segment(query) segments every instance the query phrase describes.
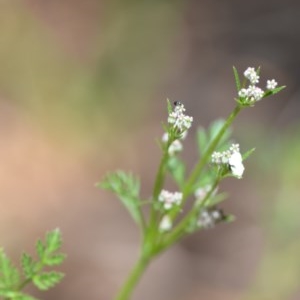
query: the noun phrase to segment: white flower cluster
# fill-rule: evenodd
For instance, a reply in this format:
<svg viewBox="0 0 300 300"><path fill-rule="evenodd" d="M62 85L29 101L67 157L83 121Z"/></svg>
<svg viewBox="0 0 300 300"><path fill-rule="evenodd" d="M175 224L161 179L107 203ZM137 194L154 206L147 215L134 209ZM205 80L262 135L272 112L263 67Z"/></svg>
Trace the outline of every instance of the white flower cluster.
<svg viewBox="0 0 300 300"><path fill-rule="evenodd" d="M193 118L184 114L185 110L184 106L183 104L179 102L175 102L175 106L173 111L169 114L168 119L168 123L174 126L174 128L178 130L179 132L183 132L190 128L192 124Z"/></svg>
<svg viewBox="0 0 300 300"><path fill-rule="evenodd" d="M221 210L217 209L207 210L206 209L201 211L197 224L199 226L206 229L211 228L213 228L217 222L221 221L224 217L224 216Z"/></svg>
<svg viewBox="0 0 300 300"><path fill-rule="evenodd" d="M260 88L253 85L250 85L247 89L243 88L239 91L238 95L241 97L246 98L249 103L254 103L262 99L264 94L264 91Z"/></svg>
<svg viewBox="0 0 300 300"><path fill-rule="evenodd" d="M232 145L229 149L229 150L222 152L214 152L212 155L212 163L219 165L228 165L233 175L238 178L241 179L245 168L242 162L242 157L240 153L239 146L238 144L232 144Z"/></svg>
<svg viewBox="0 0 300 300"><path fill-rule="evenodd" d="M244 76L249 80L252 85L254 85L258 83L259 83L259 76L256 71L253 67L248 67L244 72Z"/></svg>
<svg viewBox="0 0 300 300"><path fill-rule="evenodd" d="M244 74L245 78L249 80L250 84L247 88L242 88L238 93L239 97L244 98L245 101L250 104L253 104L258 101L262 99L264 95L264 91L260 88L255 85L259 83L259 76L257 72L254 68L250 67L245 70ZM277 82L273 79L271 80L267 80L267 83L266 88L271 91L275 89L277 85Z"/></svg>
<svg viewBox="0 0 300 300"><path fill-rule="evenodd" d="M172 193L166 190L162 190L159 195L158 200L163 203L163 206L165 210L169 210L170 209L175 205L180 205L182 200L182 193L178 192L176 192Z"/></svg>
<svg viewBox="0 0 300 300"><path fill-rule="evenodd" d="M169 155L171 156L177 153L182 151L183 150L183 146L180 140L176 139L178 140L174 140L169 147L168 150ZM169 138L168 133L164 133L163 138L162 136L162 141L165 143L167 143ZM183 139L186 135L187 131L185 131L182 136L181 139Z"/></svg>
<svg viewBox="0 0 300 300"><path fill-rule="evenodd" d="M212 187L209 183L208 185L201 187L196 190L194 194L197 202L200 203L203 201L212 188ZM217 192L218 188L217 188L213 190L211 196L215 196Z"/></svg>
<svg viewBox="0 0 300 300"><path fill-rule="evenodd" d="M269 90L274 90L276 88L277 84L277 82L273 79L271 80L267 80L267 83L266 88Z"/></svg>
<svg viewBox="0 0 300 300"><path fill-rule="evenodd" d="M211 185L206 185L206 186L198 188L195 192L195 196L196 200L202 201L206 196L209 191L210 191L211 187Z"/></svg>

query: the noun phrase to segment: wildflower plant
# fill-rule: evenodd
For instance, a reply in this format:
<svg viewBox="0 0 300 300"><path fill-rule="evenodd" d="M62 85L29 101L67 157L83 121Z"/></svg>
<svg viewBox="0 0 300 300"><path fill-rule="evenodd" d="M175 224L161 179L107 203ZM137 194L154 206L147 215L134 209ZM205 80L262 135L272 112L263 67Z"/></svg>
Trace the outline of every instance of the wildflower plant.
<svg viewBox="0 0 300 300"><path fill-rule="evenodd" d="M27 253L23 253L21 257L21 271L13 264L2 248L0 250L0 295L1 299L22 300L38 300L23 291L23 290L27 285L31 283L37 287L38 289L43 291L53 287L61 281L64 276L63 273L48 269L51 267L60 265L65 260L65 254L57 252L61 248L62 240L60 230L56 229L46 234L45 242L38 240L36 244L37 259Z"/></svg>
<svg viewBox="0 0 300 300"><path fill-rule="evenodd" d="M172 104L168 99L167 103L168 115L167 122L163 127L164 133L160 144L162 155L156 176L150 201L143 201L139 195L140 185L139 179L132 174L121 171L110 173L98 184L100 187L114 192L128 210L140 230L141 235L140 254L138 259L127 280L116 297L115 300L128 300L145 269L153 259L186 236L200 230L212 228L222 222L230 222L234 216L224 213L220 206L221 202L225 200L226 195L218 190L220 182L227 177L242 178L245 170L244 160L252 153L254 149L242 153L239 144L230 142L231 134L230 126L241 110L248 107L253 107L257 102L282 90L284 86L277 87L277 82L273 79L267 81L265 91L257 86L260 78L260 69L248 68L244 73L244 79L242 83L238 73L234 67L233 69L237 91L236 105L232 112L227 119L214 122L207 130L200 128L197 132L197 140L199 159L190 173L188 173L185 164L178 155L183 149L183 140L194 121L192 116L187 115L185 106L177 101ZM165 182L167 176L171 176L178 187L176 191L168 191L165 187ZM144 209L143 205L149 205L148 209Z"/></svg>

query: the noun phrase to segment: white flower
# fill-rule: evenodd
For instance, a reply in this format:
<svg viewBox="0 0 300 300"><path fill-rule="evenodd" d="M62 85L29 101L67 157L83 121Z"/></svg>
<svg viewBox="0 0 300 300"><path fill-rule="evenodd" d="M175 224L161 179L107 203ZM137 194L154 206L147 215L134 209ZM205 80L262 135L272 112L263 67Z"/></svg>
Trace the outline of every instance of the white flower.
<svg viewBox="0 0 300 300"><path fill-rule="evenodd" d="M230 169L233 175L238 178L242 178L243 173L245 168L242 162L242 157L240 153L239 146L238 144L232 144L229 150L221 152L214 152L212 155L212 163L218 165L226 165L231 168Z"/></svg>
<svg viewBox="0 0 300 300"><path fill-rule="evenodd" d="M228 161L232 174L236 177L240 179L241 178L242 178L243 173L245 168L242 162L242 157L240 153L241 152L233 152L233 153L229 159L229 163Z"/></svg>
<svg viewBox="0 0 300 300"><path fill-rule="evenodd" d="M185 131L181 134L180 139L180 140L184 140L187 136L188 135L188 131Z"/></svg>
<svg viewBox="0 0 300 300"><path fill-rule="evenodd" d="M244 71L244 75L246 79L247 79L249 84L248 87L243 86L238 92L238 96L239 96L238 102L244 106L252 106L258 101L262 99L263 97L271 95L270 91L271 91L275 90L277 86L277 82L273 79L269 80L267 80L266 87L267 93L262 89L256 86L259 82L259 77L260 79L258 72L253 67L249 67Z"/></svg>
<svg viewBox="0 0 300 300"><path fill-rule="evenodd" d="M198 223L197 221L198 226L205 228L205 229L212 228L214 227L216 223L222 221L224 217L222 210L214 208L215 209L211 209L207 210L207 209L202 210L199 216Z"/></svg>
<svg viewBox="0 0 300 300"><path fill-rule="evenodd" d="M182 200L182 193L178 192L176 192L172 193L166 190L162 190L160 194L159 195L158 200L161 202L163 202L163 205L164 209L168 210L172 208L174 204L179 206Z"/></svg>
<svg viewBox="0 0 300 300"><path fill-rule="evenodd" d="M252 85L257 84L259 81L259 76L254 68L249 67L245 70L244 75L248 80L249 80Z"/></svg>
<svg viewBox="0 0 300 300"><path fill-rule="evenodd" d="M239 91L238 93L239 97L244 98L245 98L245 101L248 102L253 103L262 99L264 95L264 91L260 88L255 86L256 85L251 85L246 89L244 88Z"/></svg>
<svg viewBox="0 0 300 300"><path fill-rule="evenodd" d="M172 222L171 218L167 215L164 215L159 225L159 230L162 232L169 231L172 227Z"/></svg>
<svg viewBox="0 0 300 300"><path fill-rule="evenodd" d="M239 145L240 144L232 144L230 148L228 149L232 152L240 152Z"/></svg>
<svg viewBox="0 0 300 300"><path fill-rule="evenodd" d="M267 80L267 83L266 88L269 90L274 90L276 88L277 84L277 82L273 79L271 80Z"/></svg>
<svg viewBox="0 0 300 300"><path fill-rule="evenodd" d="M222 217L221 211L216 209L216 210L211 211L211 215L213 219L218 220L220 220Z"/></svg>
<svg viewBox="0 0 300 300"><path fill-rule="evenodd" d="M216 164L220 164L222 163L222 159L223 155L221 152L219 152L216 151L212 153L212 163Z"/></svg>
<svg viewBox="0 0 300 300"><path fill-rule="evenodd" d="M170 156L174 155L174 154L179 152L182 151L183 147L181 142L179 140L175 140L175 142L174 140L170 146L169 146L168 151L169 155L172 155Z"/></svg>
<svg viewBox="0 0 300 300"><path fill-rule="evenodd" d="M197 189L194 194L196 199L200 201L201 201L205 198L211 187L211 185L208 185Z"/></svg>
<svg viewBox="0 0 300 300"><path fill-rule="evenodd" d="M162 137L162 141L163 143L167 143L169 139L169 136L167 132L165 132Z"/></svg>
<svg viewBox="0 0 300 300"><path fill-rule="evenodd" d="M203 210L200 215L198 221L198 226L205 228L210 228L214 227L215 223L213 218L211 216L207 210Z"/></svg>
<svg viewBox="0 0 300 300"><path fill-rule="evenodd" d="M248 89L242 88L238 93L239 97L245 98L243 97L248 97Z"/></svg>
<svg viewBox="0 0 300 300"><path fill-rule="evenodd" d="M208 184L208 185L201 187L196 190L194 194L196 199L197 203L201 203L205 198L207 194L211 190L212 186ZM215 196L217 192L218 187L212 191L211 196Z"/></svg>
<svg viewBox="0 0 300 300"><path fill-rule="evenodd" d="M177 103L179 104L176 104L174 109L173 112L170 113L168 119L168 123L172 125L181 132L183 132L190 128L193 120L193 117L188 116L184 114L185 110L184 105L181 103Z"/></svg>
<svg viewBox="0 0 300 300"><path fill-rule="evenodd" d="M244 76L247 78L251 76L253 76L253 74L256 74L255 68L252 67L248 67L244 72Z"/></svg>
<svg viewBox="0 0 300 300"><path fill-rule="evenodd" d="M264 94L263 90L258 87L254 86L255 85L250 85L248 88L248 96L252 102L261 100Z"/></svg>

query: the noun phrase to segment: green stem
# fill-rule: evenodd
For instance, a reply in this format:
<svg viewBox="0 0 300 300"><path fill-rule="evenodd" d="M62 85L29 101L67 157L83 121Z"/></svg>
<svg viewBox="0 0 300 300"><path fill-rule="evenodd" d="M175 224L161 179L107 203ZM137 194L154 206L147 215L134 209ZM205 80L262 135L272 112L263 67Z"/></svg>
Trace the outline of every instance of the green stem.
<svg viewBox="0 0 300 300"><path fill-rule="evenodd" d="M153 189L152 198L153 196L153 201L157 201L157 199L160 193L163 186L165 177L166 163L168 159L169 156L168 151L168 145L165 150L161 159L159 167L155 179L156 177ZM152 204L151 209L149 227L152 227L154 222L155 222L155 211L154 204Z"/></svg>
<svg viewBox="0 0 300 300"><path fill-rule="evenodd" d="M199 177L205 166L210 157L215 150L223 135L232 123L235 118L242 108L242 106L238 105L237 105L227 119L225 123L214 139L212 141L207 149L204 154L202 158L194 168L184 187L183 192L183 197L185 200L188 195L189 195L194 184Z"/></svg>
<svg viewBox="0 0 300 300"><path fill-rule="evenodd" d="M121 289L115 300L129 300L132 293L134 289L145 270L149 263L151 259L147 257L141 256L134 267L133 268L127 279L127 280Z"/></svg>
<svg viewBox="0 0 300 300"><path fill-rule="evenodd" d="M18 288L19 292L20 291L28 284L32 281L32 278L28 278L26 279L22 282Z"/></svg>
<svg viewBox="0 0 300 300"><path fill-rule="evenodd" d="M195 206L181 221L173 230L163 243L160 246L156 254L157 254L169 247L177 241L185 234L186 234L186 229L188 225L192 218L198 214L200 209L203 207L210 198L212 194L218 185L220 181L220 178L217 178L212 186L210 190L206 195L202 202Z"/></svg>

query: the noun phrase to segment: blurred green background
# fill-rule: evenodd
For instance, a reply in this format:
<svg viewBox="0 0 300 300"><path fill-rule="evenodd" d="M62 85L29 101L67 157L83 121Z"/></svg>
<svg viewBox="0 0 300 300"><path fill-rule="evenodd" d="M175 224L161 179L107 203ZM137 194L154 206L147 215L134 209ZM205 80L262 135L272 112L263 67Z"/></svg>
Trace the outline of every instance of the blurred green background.
<svg viewBox="0 0 300 300"><path fill-rule="evenodd" d="M300 221L299 172L300 150L299 123L300 109L298 79L300 74L300 4L296 1L260 1L244 2L236 0L147 1L67 0L40 1L36 0L1 0L0 5L0 150L0 227L1 245L16 259L23 250L32 251L34 241L47 230L60 227L64 235L64 249L69 255L62 269L68 274L62 284L42 295L32 289L34 295L43 299L101 300L112 299L137 256L138 233L125 211L113 196L96 189L94 185L107 171L121 168L141 175L144 195L149 196L160 154L154 139L162 135L161 122L166 119L166 97L184 102L188 113L194 117L195 124L186 141L184 156L191 167L196 157L194 134L197 126L206 126L216 118L226 117L234 106L235 94L232 65L243 71L247 66L262 67L262 81L274 78L288 87L282 93L242 112L234 124L234 136L243 151L256 146L256 151L246 163L244 181L229 179L221 186L232 195L224 205L225 210L236 215L237 221L189 237L157 260L143 277L133 299L180 300L210 299L215 300L271 300L300 299Z"/></svg>

